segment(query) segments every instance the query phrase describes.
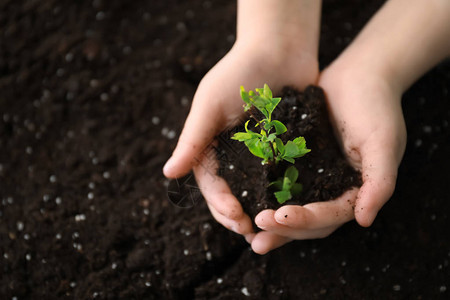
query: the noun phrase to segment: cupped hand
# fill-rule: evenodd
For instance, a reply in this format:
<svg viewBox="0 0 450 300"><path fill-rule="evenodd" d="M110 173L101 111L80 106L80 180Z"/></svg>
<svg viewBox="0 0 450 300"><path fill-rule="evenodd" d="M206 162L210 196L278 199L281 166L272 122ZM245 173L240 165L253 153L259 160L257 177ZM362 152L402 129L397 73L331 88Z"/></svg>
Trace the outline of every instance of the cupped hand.
<svg viewBox="0 0 450 300"><path fill-rule="evenodd" d="M361 171L363 183L360 188L355 188L345 193L337 199L330 201L313 203L302 206L283 206L276 211L266 210L257 215L255 222L263 231L256 234L252 241L252 248L257 253L263 254L295 239L312 239L326 237L346 222L355 219L362 226L366 227L371 225L380 209L390 199L395 187L398 167L402 158L406 143L406 130L401 107L401 92L397 91L391 83L385 81L383 76L362 67L337 62L320 74L319 84L324 90L327 97L330 116L335 132L344 152L352 166Z"/></svg>
<svg viewBox="0 0 450 300"><path fill-rule="evenodd" d="M317 56L306 52L301 52L299 48L281 43L268 43L264 41L247 41L243 43L237 42L227 55L212 68L202 80L195 94L192 106L174 152L162 170L167 178L178 178L193 170L200 189L214 218L227 228L245 236L250 243L254 235L250 218L244 212L239 202L233 195L226 181L217 175L218 163L210 146L216 136L222 131L236 125L244 113L243 102L240 98L240 85L244 86L247 90L262 87L266 82L275 93L280 91L283 86L289 85L302 89L307 85L317 83L318 73Z"/></svg>

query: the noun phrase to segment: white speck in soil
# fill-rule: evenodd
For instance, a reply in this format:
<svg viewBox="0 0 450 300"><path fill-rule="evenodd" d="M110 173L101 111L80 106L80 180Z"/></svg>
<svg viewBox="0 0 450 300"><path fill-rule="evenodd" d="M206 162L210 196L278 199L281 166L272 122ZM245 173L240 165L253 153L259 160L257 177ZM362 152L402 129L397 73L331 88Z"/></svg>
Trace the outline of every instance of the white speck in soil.
<svg viewBox="0 0 450 300"><path fill-rule="evenodd" d="M342 277L339 278L342 285L345 285L346 284L346 280Z"/></svg>
<svg viewBox="0 0 450 300"><path fill-rule="evenodd" d="M442 294L443 293L447 290L447 287L445 286L440 286L439 290Z"/></svg>
<svg viewBox="0 0 450 300"><path fill-rule="evenodd" d="M79 238L79 233L78 232L74 232L72 235L72 239L76 239Z"/></svg>
<svg viewBox="0 0 450 300"><path fill-rule="evenodd" d="M181 99L181 105L183 106L187 106L189 105L189 101L188 97L184 96ZM190 72L192 70L192 66L188 65L186 65L185 64L184 69L186 72ZM186 71L186 67L189 66L190 66L190 70L188 71Z"/></svg>
<svg viewBox="0 0 450 300"><path fill-rule="evenodd" d="M3 257L5 258L3 259L8 259L9 257L10 256L6 253L4 253Z"/></svg>
<svg viewBox="0 0 450 300"><path fill-rule="evenodd" d="M58 68L56 74L58 77L61 77L65 74L65 70L62 68Z"/></svg>
<svg viewBox="0 0 450 300"><path fill-rule="evenodd" d="M90 192L89 192L87 196L88 199L90 200L94 199L94 193Z"/></svg>
<svg viewBox="0 0 450 300"><path fill-rule="evenodd" d="M248 287L244 287L241 289L241 293L248 297L250 296L250 294L247 288Z"/></svg>
<svg viewBox="0 0 450 300"><path fill-rule="evenodd" d="M186 230L185 233L186 236L190 236L191 235L191 231L190 230Z"/></svg>
<svg viewBox="0 0 450 300"><path fill-rule="evenodd" d="M166 127L164 127L161 129L161 133L163 136L167 136L167 135L169 131L170 130Z"/></svg>
<svg viewBox="0 0 450 300"><path fill-rule="evenodd" d="M149 244L150 246L150 239L149 241L148 239L144 241L144 244L148 246Z"/></svg>
<svg viewBox="0 0 450 300"><path fill-rule="evenodd" d="M185 249L184 248L183 253L185 256L189 255L189 250L187 249Z"/></svg>
<svg viewBox="0 0 450 300"><path fill-rule="evenodd" d="M100 83L99 80L95 79L91 79L89 85L90 83L90 87L92 88L96 88L98 87Z"/></svg>
<svg viewBox="0 0 450 300"><path fill-rule="evenodd" d="M176 132L174 130L170 130L167 134L167 138L170 139L174 139L176 136Z"/></svg>
<svg viewBox="0 0 450 300"><path fill-rule="evenodd" d="M55 203L58 205L60 205L62 202L62 198L60 197L56 197L55 199Z"/></svg>
<svg viewBox="0 0 450 300"><path fill-rule="evenodd" d="M398 285L395 285L392 287L394 291L400 291L401 290L401 286L397 284Z"/></svg>
<svg viewBox="0 0 450 300"><path fill-rule="evenodd" d="M150 209L147 208L143 209L144 216L145 215L149 215L149 210Z"/></svg>
<svg viewBox="0 0 450 300"><path fill-rule="evenodd" d="M117 267L117 264L116 263L112 263L111 267L114 271Z"/></svg>
<svg viewBox="0 0 450 300"><path fill-rule="evenodd" d="M154 125L158 125L160 122L160 118L157 116L153 116L152 119L152 124Z"/></svg>
<svg viewBox="0 0 450 300"><path fill-rule="evenodd" d="M93 182L89 182L88 186L90 189L94 189L95 187L95 183Z"/></svg>
<svg viewBox="0 0 450 300"><path fill-rule="evenodd" d="M70 281L70 286L71 288L75 288L77 285L77 283L72 281L71 283Z"/></svg>
<svg viewBox="0 0 450 300"><path fill-rule="evenodd" d="M91 161L93 165L97 165L98 163L98 158L97 157L93 157Z"/></svg>
<svg viewBox="0 0 450 300"><path fill-rule="evenodd" d="M234 168L234 165L231 164L227 167L231 170L235 169Z"/></svg>
<svg viewBox="0 0 450 300"><path fill-rule="evenodd" d="M62 235L59 233L57 233L55 237L58 241L59 240L62 238Z"/></svg>
<svg viewBox="0 0 450 300"><path fill-rule="evenodd" d="M69 91L66 93L66 100L69 101L74 99L75 95L73 92Z"/></svg>
<svg viewBox="0 0 450 300"><path fill-rule="evenodd" d="M151 282L147 282L149 281L145 282L145 286L150 287L151 287Z"/></svg>
<svg viewBox="0 0 450 300"><path fill-rule="evenodd" d="M99 294L97 293L99 292L95 292L92 294L93 298L97 298Z"/></svg>
<svg viewBox="0 0 450 300"><path fill-rule="evenodd" d="M86 218L85 214L77 214L75 217L75 221L78 222L85 221L86 219Z"/></svg>
<svg viewBox="0 0 450 300"><path fill-rule="evenodd" d="M315 248L314 247L311 251L312 254L314 254L318 252L319 251Z"/></svg>
<svg viewBox="0 0 450 300"><path fill-rule="evenodd" d="M108 171L104 171L106 172L103 172L103 178L105 179L109 179L110 177L110 173Z"/></svg>
<svg viewBox="0 0 450 300"><path fill-rule="evenodd" d="M206 230L210 230L211 229L211 225L208 223L204 223L203 225L203 229Z"/></svg>
<svg viewBox="0 0 450 300"><path fill-rule="evenodd" d="M421 139L417 139L415 142L415 147L417 148L421 146L423 142L422 141Z"/></svg>
<svg viewBox="0 0 450 300"><path fill-rule="evenodd" d="M426 133L431 133L432 131L432 127L428 125L427 125L423 127L423 132Z"/></svg>
<svg viewBox="0 0 450 300"><path fill-rule="evenodd" d="M248 195L248 191L246 190L244 190L241 195L243 197L247 197Z"/></svg>
<svg viewBox="0 0 450 300"><path fill-rule="evenodd" d="M18 231L22 231L24 228L24 223L20 221L19 220L16 224L16 227Z"/></svg>
<svg viewBox="0 0 450 300"><path fill-rule="evenodd" d="M212 259L212 254L209 250L207 253L206 251L206 259L207 261L211 261Z"/></svg>
<svg viewBox="0 0 450 300"><path fill-rule="evenodd" d="M48 194L44 194L46 195L43 195L43 200L44 202L48 202L50 200L50 196Z"/></svg>
<svg viewBox="0 0 450 300"><path fill-rule="evenodd" d="M27 261L30 261L31 259L31 254L26 254L25 258L26 258Z"/></svg>
<svg viewBox="0 0 450 300"><path fill-rule="evenodd" d="M46 264L47 262L45 258L42 258L41 261L42 264Z"/></svg>
<svg viewBox="0 0 450 300"><path fill-rule="evenodd" d="M23 235L24 240L29 240L30 239L30 235L27 233Z"/></svg>
<svg viewBox="0 0 450 300"><path fill-rule="evenodd" d="M365 272L370 272L370 267L365 267L364 271L365 269Z"/></svg>
<svg viewBox="0 0 450 300"><path fill-rule="evenodd" d="M435 216L434 214L430 216L430 219L433 221L437 220L436 219L436 214Z"/></svg>
<svg viewBox="0 0 450 300"><path fill-rule="evenodd" d="M317 171L319 174L324 172L324 169L322 168L318 169Z"/></svg>
<svg viewBox="0 0 450 300"><path fill-rule="evenodd" d="M70 62L72 61L74 57L73 53L70 52L66 54L65 57L66 62Z"/></svg>
<svg viewBox="0 0 450 300"><path fill-rule="evenodd" d="M303 258L306 256L306 253L302 251L301 253L300 251L300 257Z"/></svg>
<svg viewBox="0 0 450 300"><path fill-rule="evenodd" d="M106 93L101 93L100 98L101 101L106 102L108 99L109 101L109 95Z"/></svg>
<svg viewBox="0 0 450 300"><path fill-rule="evenodd" d="M14 296L10 299L13 300L18 300L18 297Z"/></svg>
<svg viewBox="0 0 450 300"><path fill-rule="evenodd" d="M176 29L180 31L185 31L186 29L186 25L182 22L178 22L176 25Z"/></svg>
<svg viewBox="0 0 450 300"><path fill-rule="evenodd" d="M301 117L302 121L303 120L307 118L307 114L302 114Z"/></svg>
<svg viewBox="0 0 450 300"><path fill-rule="evenodd" d="M27 154L32 154L33 152L33 151L32 147L28 146L28 148L27 146L25 150Z"/></svg>
<svg viewBox="0 0 450 300"><path fill-rule="evenodd" d="M105 19L106 15L103 11L99 11L96 15L96 19L97 21L101 21Z"/></svg>
<svg viewBox="0 0 450 300"><path fill-rule="evenodd" d="M341 264L342 267L344 267L348 264L347 263L346 261L342 261Z"/></svg>
<svg viewBox="0 0 450 300"><path fill-rule="evenodd" d="M219 279L218 277L216 281L217 283L218 284L222 284L223 283L223 279L219 277Z"/></svg>
<svg viewBox="0 0 450 300"><path fill-rule="evenodd" d="M9 196L9 198L8 196L6 200L7 202L7 203L11 205L12 203L13 205L14 201L13 197Z"/></svg>
<svg viewBox="0 0 450 300"><path fill-rule="evenodd" d="M57 181L57 177L55 175L51 175L49 178L49 180L51 183L55 183Z"/></svg>
<svg viewBox="0 0 450 300"><path fill-rule="evenodd" d="M159 270L155 270L155 274L157 275L160 275L161 273L161 271Z"/></svg>

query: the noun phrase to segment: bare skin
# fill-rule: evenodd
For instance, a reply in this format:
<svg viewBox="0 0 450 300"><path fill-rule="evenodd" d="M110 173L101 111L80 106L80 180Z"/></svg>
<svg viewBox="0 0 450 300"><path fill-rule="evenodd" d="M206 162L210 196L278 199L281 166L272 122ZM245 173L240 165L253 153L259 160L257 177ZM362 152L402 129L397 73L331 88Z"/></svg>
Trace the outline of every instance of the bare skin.
<svg viewBox="0 0 450 300"><path fill-rule="evenodd" d="M276 211L264 210L255 218L255 222L263 231L256 234L252 233L249 219L223 179L213 176L215 164L200 154L218 132L232 124L242 112L242 103L238 96L239 85L243 85L249 90L267 83L277 92L283 86L289 84L301 88L317 82L318 75L317 60L317 48L320 4L316 1L290 1L280 2L268 0L255 2L246 0L239 2L238 21L238 40L233 48L203 79L194 98L194 102L177 146L172 157L164 170L166 176L172 178L181 176L192 168L213 215L224 226L244 235L256 253L263 254L295 239L325 238L343 224L354 219L362 226L370 226L381 208L389 199L395 188L398 167L402 158L406 142L406 130L401 109L401 95L420 76L450 54L450 2L446 0L389 0L372 19L355 40L330 66L321 73L318 82L327 94L329 110L336 134L347 157L353 166L362 172L363 184L360 188L349 191L337 199L331 201L300 206L284 206ZM296 44L287 43L284 38L297 35ZM265 48L262 37L270 42L271 47ZM214 92L220 89L223 93Z"/></svg>

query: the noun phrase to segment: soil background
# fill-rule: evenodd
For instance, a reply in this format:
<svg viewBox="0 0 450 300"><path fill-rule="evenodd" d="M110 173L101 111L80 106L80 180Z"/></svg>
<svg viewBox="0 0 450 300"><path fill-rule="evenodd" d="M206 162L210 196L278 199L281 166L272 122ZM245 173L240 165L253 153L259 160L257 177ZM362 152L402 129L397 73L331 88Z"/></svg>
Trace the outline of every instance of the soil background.
<svg viewBox="0 0 450 300"><path fill-rule="evenodd" d="M200 79L231 47L235 38L236 2L227 0L207 1L138 1L0 0L0 299L448 299L450 291L450 201L447 188L449 181L450 63L443 63L421 78L404 96L403 105L408 131L408 143L395 194L382 210L371 228L365 229L350 221L327 239L294 242L264 256L253 254L243 239L217 225L201 200L190 208L175 207L167 198L168 181L162 176L161 168L173 149L189 109L192 96ZM320 55L321 67L327 66L350 41L384 1L354 0L350 1L324 0Z"/></svg>

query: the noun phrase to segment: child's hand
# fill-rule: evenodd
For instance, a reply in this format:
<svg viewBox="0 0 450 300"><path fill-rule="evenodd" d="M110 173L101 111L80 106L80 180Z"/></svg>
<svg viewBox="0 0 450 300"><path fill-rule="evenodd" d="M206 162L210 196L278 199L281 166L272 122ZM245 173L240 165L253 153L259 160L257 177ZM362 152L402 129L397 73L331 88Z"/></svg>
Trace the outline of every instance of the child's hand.
<svg viewBox="0 0 450 300"><path fill-rule="evenodd" d="M311 203L304 206L283 206L276 211L266 210L260 213L256 218L256 224L266 231L256 234L252 242L252 247L255 252L263 254L293 239L310 239L326 237L343 224L355 218L361 226L370 226L380 209L391 196L395 187L398 167L404 151L406 142L406 131L400 103L401 94L397 92L380 76L370 70L364 70L361 66L336 63L321 74L319 85L324 89L327 96L330 113L336 134L350 163L362 173L363 184L360 189L354 189L347 192L336 200L324 202Z"/></svg>
<svg viewBox="0 0 450 300"><path fill-rule="evenodd" d="M244 44L237 43L227 55L204 77L194 97L193 104L174 153L164 168L164 174L171 179L182 176L193 169L200 188L214 217L226 227L238 233L246 235L252 232L251 222L248 216L244 213L240 204L231 192L226 182L216 175L217 164L213 154L207 150L208 145L212 143L215 136L222 131L236 124L244 113L243 102L240 98L239 93L241 84L247 89L263 86L267 82L277 93L285 85L291 85L301 89L310 84L317 83L318 69L317 59L312 55L305 53L288 53L289 47L275 47L271 44L246 41Z"/></svg>

